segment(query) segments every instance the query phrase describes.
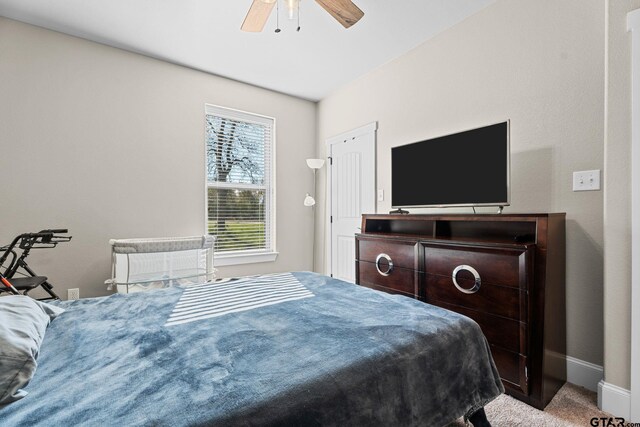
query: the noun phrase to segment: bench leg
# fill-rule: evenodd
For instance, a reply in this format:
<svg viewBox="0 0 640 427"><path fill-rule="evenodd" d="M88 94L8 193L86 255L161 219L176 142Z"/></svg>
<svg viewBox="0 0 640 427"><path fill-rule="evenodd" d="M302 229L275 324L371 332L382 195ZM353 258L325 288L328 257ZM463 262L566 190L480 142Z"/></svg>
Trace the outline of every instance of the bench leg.
<svg viewBox="0 0 640 427"><path fill-rule="evenodd" d="M491 427L491 425L488 420L485 413L484 408L481 408L468 418L470 422L471 422L474 427Z"/></svg>

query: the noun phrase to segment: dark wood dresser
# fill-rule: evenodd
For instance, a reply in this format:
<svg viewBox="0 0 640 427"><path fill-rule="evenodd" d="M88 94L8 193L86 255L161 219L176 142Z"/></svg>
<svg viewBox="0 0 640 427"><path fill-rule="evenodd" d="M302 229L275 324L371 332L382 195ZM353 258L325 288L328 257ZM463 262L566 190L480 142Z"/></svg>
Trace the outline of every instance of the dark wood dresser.
<svg viewBox="0 0 640 427"><path fill-rule="evenodd" d="M507 393L539 409L543 409L566 380L565 261L565 213L551 214L438 215L362 215L362 233L356 235L356 283L379 290L406 295L468 316L478 323L486 336Z"/></svg>

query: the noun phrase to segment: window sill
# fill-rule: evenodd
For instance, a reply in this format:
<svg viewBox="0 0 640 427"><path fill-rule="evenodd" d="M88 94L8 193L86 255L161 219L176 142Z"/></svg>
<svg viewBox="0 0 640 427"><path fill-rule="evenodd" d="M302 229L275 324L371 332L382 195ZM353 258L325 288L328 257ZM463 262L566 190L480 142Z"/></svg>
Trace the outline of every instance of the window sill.
<svg viewBox="0 0 640 427"><path fill-rule="evenodd" d="M278 252L269 252L263 253L254 254L256 253L234 254L215 254L214 259L214 266L218 267L223 266L269 262L275 261L278 255Z"/></svg>

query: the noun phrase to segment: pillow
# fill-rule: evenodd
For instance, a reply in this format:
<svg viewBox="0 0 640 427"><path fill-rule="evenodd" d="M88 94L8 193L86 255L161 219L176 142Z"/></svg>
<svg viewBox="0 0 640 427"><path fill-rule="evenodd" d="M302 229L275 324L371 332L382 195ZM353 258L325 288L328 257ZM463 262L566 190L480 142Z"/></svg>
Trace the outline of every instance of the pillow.
<svg viewBox="0 0 640 427"><path fill-rule="evenodd" d="M27 296L15 295L0 298L0 405L8 404L21 398L27 394L22 388L26 386L34 375L37 365L36 360L48 323L65 310L55 306L37 301Z"/></svg>

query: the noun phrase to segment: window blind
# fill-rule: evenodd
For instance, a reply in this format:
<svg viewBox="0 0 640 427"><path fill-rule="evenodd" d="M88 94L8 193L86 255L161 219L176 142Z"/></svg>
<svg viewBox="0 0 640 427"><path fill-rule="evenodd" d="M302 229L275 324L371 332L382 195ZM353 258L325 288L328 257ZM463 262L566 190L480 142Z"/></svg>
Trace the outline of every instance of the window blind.
<svg viewBox="0 0 640 427"><path fill-rule="evenodd" d="M273 235L275 231L273 217L274 208L272 175L273 171L273 149L274 119L253 114L210 105L206 105L207 219L207 232L216 236L216 253L255 253L275 251Z"/></svg>

